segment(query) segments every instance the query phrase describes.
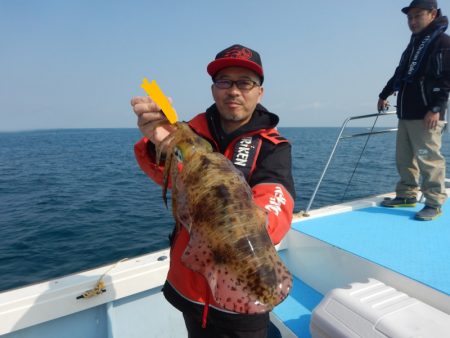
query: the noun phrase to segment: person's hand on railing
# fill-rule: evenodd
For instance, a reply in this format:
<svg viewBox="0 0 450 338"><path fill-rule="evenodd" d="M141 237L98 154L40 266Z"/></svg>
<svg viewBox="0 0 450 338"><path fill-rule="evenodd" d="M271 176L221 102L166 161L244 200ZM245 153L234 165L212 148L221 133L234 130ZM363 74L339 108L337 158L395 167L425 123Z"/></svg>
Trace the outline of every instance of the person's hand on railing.
<svg viewBox="0 0 450 338"><path fill-rule="evenodd" d="M383 99L379 98L377 105L378 112L381 113L385 113L389 109L390 105L388 100Z"/></svg>

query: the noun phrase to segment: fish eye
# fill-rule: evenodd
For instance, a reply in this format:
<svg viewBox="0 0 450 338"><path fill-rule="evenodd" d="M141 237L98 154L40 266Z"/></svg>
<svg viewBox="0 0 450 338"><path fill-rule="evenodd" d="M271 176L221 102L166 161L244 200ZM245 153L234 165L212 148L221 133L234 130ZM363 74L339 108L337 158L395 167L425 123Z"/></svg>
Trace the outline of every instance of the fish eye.
<svg viewBox="0 0 450 338"><path fill-rule="evenodd" d="M174 150L174 154L176 158L179 162L182 162L183 160L183 155L181 150L177 147L175 147Z"/></svg>

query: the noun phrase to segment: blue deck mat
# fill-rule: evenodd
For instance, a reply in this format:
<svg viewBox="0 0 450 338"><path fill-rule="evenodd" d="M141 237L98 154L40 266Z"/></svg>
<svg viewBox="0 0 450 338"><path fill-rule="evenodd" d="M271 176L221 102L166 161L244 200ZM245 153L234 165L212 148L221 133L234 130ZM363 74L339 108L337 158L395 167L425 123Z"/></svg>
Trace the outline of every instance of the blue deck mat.
<svg viewBox="0 0 450 338"><path fill-rule="evenodd" d="M293 279L293 287L288 297L280 304L274 308L273 312L278 318L282 320L285 325L299 337L306 338L310 338L311 336L309 329L312 311L319 303L324 296L313 289L299 279L295 277Z"/></svg>
<svg viewBox="0 0 450 338"><path fill-rule="evenodd" d="M415 213L422 208L423 204L419 204L414 208L395 208L371 207L329 216L321 217L294 223L292 227L301 232L364 258L420 282L450 296L450 202L447 202L443 209L445 214L432 221L419 221L414 219Z"/></svg>

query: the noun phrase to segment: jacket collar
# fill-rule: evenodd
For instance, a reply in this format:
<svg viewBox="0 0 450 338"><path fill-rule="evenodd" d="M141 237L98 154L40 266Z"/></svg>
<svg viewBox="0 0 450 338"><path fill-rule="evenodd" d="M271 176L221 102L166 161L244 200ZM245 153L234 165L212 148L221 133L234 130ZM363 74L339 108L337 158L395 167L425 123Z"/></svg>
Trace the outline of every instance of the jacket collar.
<svg viewBox="0 0 450 338"><path fill-rule="evenodd" d="M419 39L433 33L435 31L440 30L443 32L447 31L448 25L448 17L444 16L438 14L438 15L435 20L430 23L429 26L424 29L424 30L417 34L413 34L412 36L417 38Z"/></svg>

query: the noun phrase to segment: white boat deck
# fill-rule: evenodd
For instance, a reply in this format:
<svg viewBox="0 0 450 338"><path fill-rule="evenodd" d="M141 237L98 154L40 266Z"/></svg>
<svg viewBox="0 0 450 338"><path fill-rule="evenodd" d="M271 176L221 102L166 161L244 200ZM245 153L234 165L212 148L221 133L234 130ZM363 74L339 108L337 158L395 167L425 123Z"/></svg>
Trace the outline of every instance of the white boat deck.
<svg viewBox="0 0 450 338"><path fill-rule="evenodd" d="M424 222L414 220L413 215L422 205L415 208L388 209L375 206L381 197L342 204L312 211L310 217L294 220L291 230L279 248L281 256L294 276L294 286L289 297L274 309L272 317L284 337L310 337L309 327L312 311L327 292L335 288L342 288L354 282L365 282L369 278L375 278L450 315L450 212L450 202L444 206L444 215L434 221ZM0 336L7 338L70 338L187 337L182 316L165 301L160 291L168 266L168 251L164 250L123 262L115 266L107 266L0 294ZM104 272L108 272L104 279L106 292L92 299L76 299L80 294L92 287Z"/></svg>

